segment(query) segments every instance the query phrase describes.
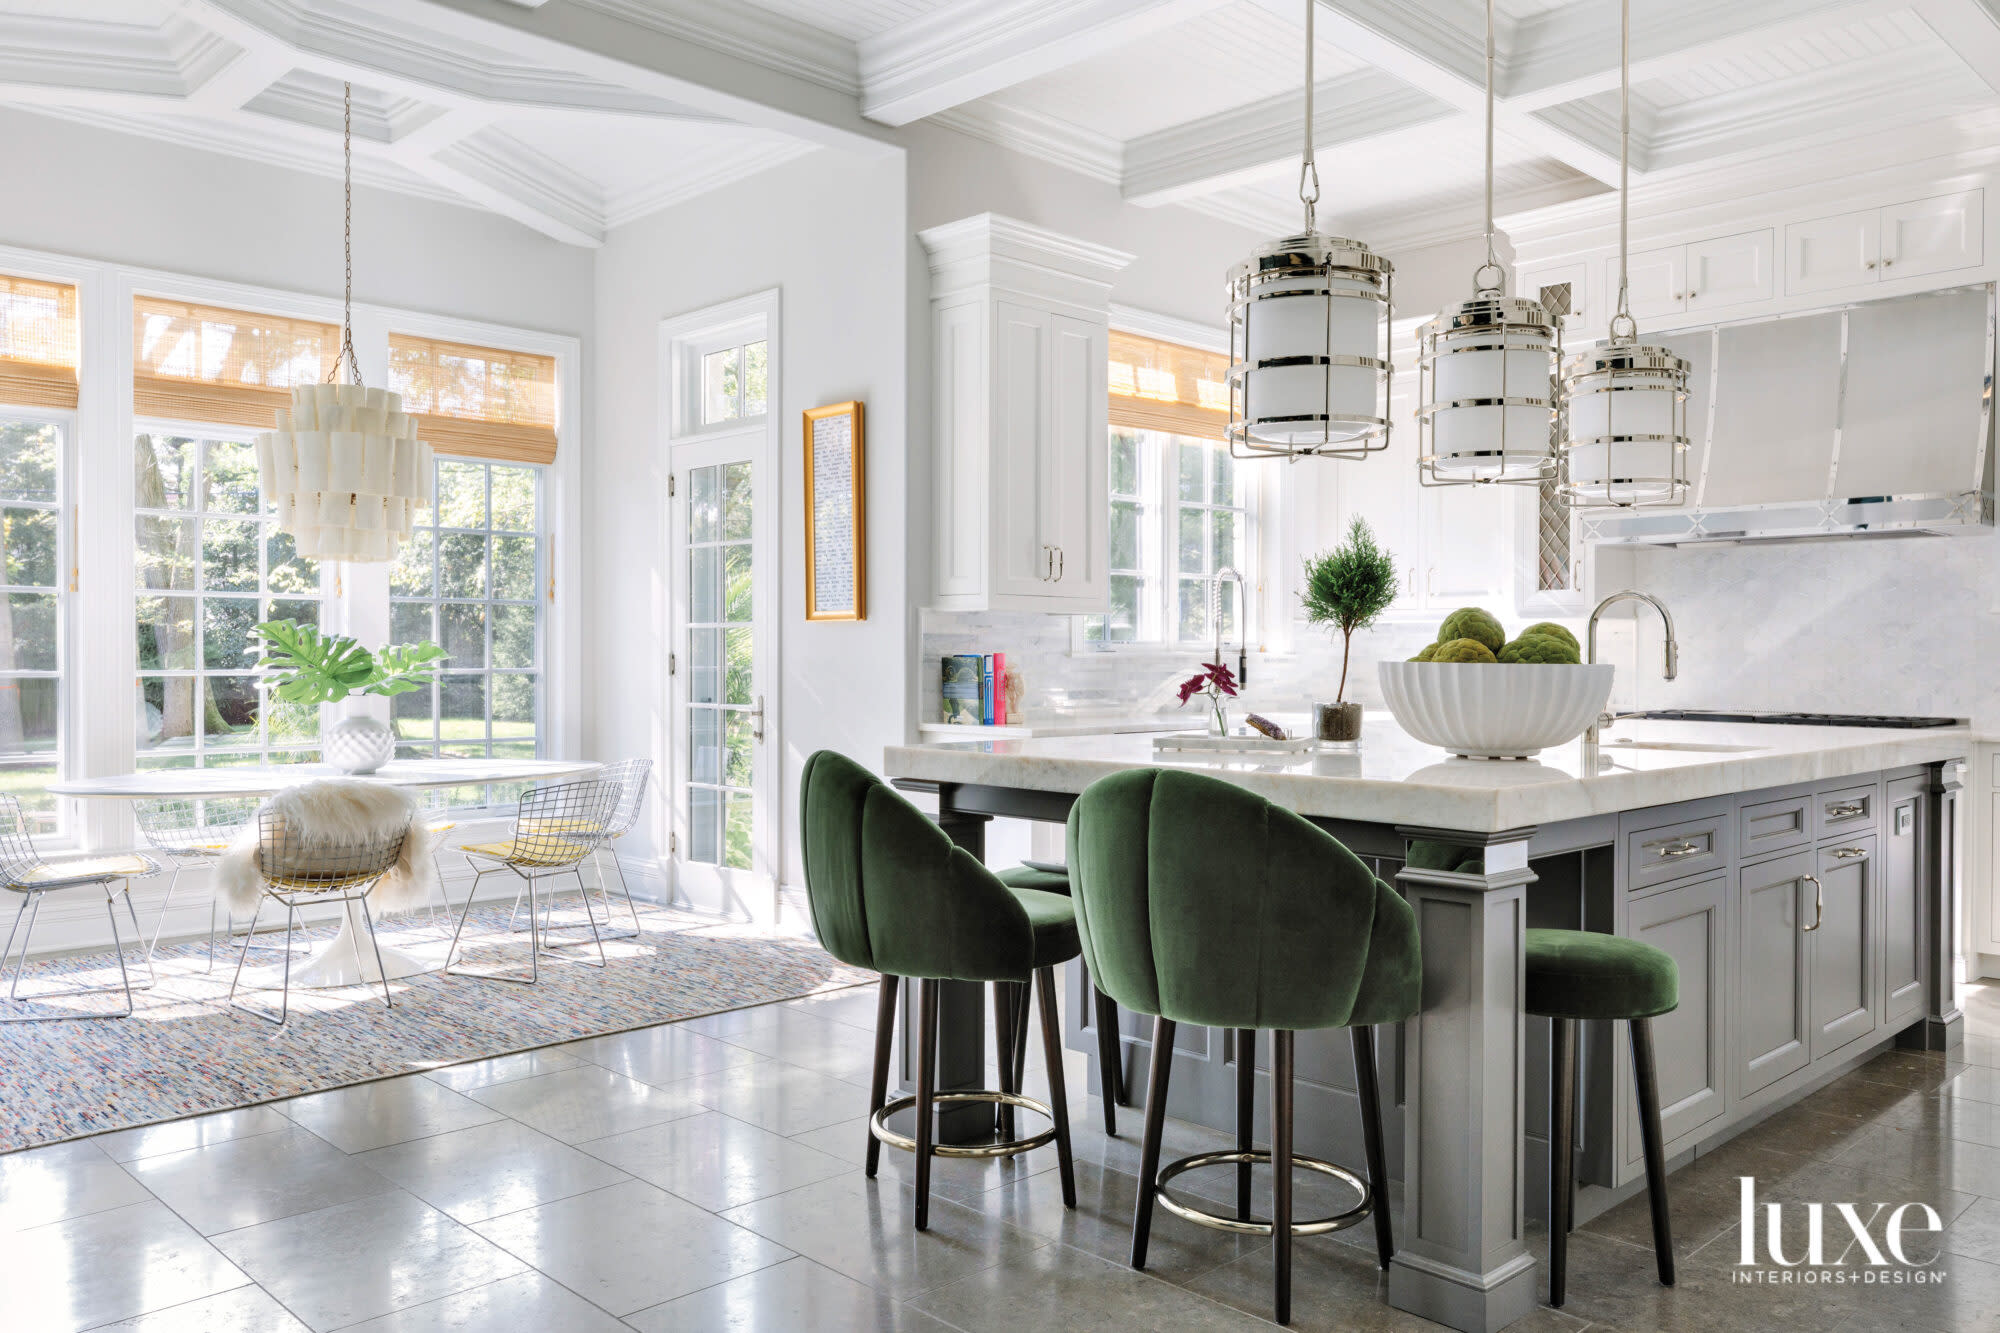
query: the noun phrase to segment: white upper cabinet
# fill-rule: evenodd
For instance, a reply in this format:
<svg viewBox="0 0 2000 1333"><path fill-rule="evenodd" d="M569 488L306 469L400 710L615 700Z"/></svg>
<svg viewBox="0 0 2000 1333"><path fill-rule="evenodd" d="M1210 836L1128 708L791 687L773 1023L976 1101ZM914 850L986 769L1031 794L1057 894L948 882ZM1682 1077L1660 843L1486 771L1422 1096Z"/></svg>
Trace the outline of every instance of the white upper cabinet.
<svg viewBox="0 0 2000 1333"><path fill-rule="evenodd" d="M1769 299L1773 293L1773 234L1768 228L1693 243L1632 252L1627 263L1630 313L1642 324L1651 319ZM1606 314L1615 307L1619 265L1615 255L1606 264Z"/></svg>
<svg viewBox="0 0 2000 1333"><path fill-rule="evenodd" d="M1984 261L1983 191L1978 189L1793 223L1786 226L1785 289L1787 295L1842 289L1981 266Z"/></svg>
<svg viewBox="0 0 2000 1333"><path fill-rule="evenodd" d="M935 576L932 605L952 610L1028 610L1077 615L1108 610L1108 323L1110 282L1131 256L995 215L983 214L919 233L930 258L934 342Z"/></svg>
<svg viewBox="0 0 2000 1333"><path fill-rule="evenodd" d="M1556 263L1520 268L1515 281L1514 294L1523 298L1539 300L1541 291L1547 287L1568 283L1570 290L1569 316L1564 330L1571 331L1591 325L1597 318L1596 305L1589 281L1589 265L1581 261L1563 261Z"/></svg>

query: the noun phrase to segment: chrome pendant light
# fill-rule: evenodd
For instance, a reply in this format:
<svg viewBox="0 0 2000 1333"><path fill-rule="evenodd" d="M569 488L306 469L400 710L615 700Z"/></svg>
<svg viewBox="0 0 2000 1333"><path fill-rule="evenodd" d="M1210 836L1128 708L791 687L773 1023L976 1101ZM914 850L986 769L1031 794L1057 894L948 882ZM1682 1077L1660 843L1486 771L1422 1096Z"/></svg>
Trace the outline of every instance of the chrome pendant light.
<svg viewBox="0 0 2000 1333"><path fill-rule="evenodd" d="M1485 261L1475 274L1475 293L1470 299L1441 313L1419 330L1418 459L1420 483L1429 486L1499 484L1537 485L1555 475L1555 399L1560 353L1554 321L1537 301L1505 295L1506 272L1497 260L1494 243L1494 3L1486 0Z"/></svg>
<svg viewBox="0 0 2000 1333"><path fill-rule="evenodd" d="M294 387L291 409L276 412L276 429L256 436L262 498L275 510L280 526L293 534L299 554L310 558L352 563L391 561L409 534L417 511L433 501L432 449L418 440L416 418L402 411L401 396L381 388L364 388L352 338L352 159L351 85L344 85L344 247L346 276L341 350L327 383Z"/></svg>
<svg viewBox="0 0 2000 1333"><path fill-rule="evenodd" d="M1689 446L1686 412L1689 363L1666 348L1641 344L1630 312L1627 273L1629 200L1630 0L1621 0L1621 151L1618 309L1610 322L1607 343L1581 353L1564 371L1559 431L1560 489L1574 509L1623 509L1683 505L1689 486L1687 471Z"/></svg>
<svg viewBox="0 0 2000 1333"><path fill-rule="evenodd" d="M1238 458L1316 456L1357 459L1388 448L1390 429L1392 264L1357 241L1320 234L1315 225L1320 187L1313 146L1314 0L1306 0L1305 130L1299 193L1306 221L1302 233L1275 241L1229 272L1230 357L1228 443Z"/></svg>

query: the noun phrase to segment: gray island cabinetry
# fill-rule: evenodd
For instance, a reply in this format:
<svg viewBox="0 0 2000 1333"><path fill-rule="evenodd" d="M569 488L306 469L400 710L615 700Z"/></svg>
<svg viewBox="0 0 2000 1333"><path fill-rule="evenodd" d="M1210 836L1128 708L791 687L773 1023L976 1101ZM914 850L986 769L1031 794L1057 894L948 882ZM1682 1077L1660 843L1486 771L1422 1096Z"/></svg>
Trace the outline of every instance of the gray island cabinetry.
<svg viewBox="0 0 2000 1333"><path fill-rule="evenodd" d="M1546 1210L1549 1103L1548 1023L1522 1012L1524 931L1547 925L1624 934L1664 948L1680 966L1680 1008L1653 1021L1667 1155L1675 1168L1897 1043L1934 1049L1956 1044L1962 1024L1954 996L1960 831L1958 796L1969 733L1627 720L1597 748L1572 743L1526 764L1455 761L1371 715L1359 754L1315 754L1287 763L1155 753L1144 735L956 742L891 748L884 766L902 789L935 799L939 823L967 850L983 853L985 823L995 817L1059 822L1090 781L1121 769L1164 762L1230 780L1295 810L1334 834L1413 903L1423 946L1423 1009L1412 1021L1377 1032L1398 1246L1389 1281L1390 1304L1463 1330L1499 1329L1535 1308L1536 1276L1524 1222ZM1625 1024L1587 1024L1579 1058L1578 1219L1643 1188L1642 1152ZM1351 1050L1344 1033L1298 1035L1295 1123L1299 1150L1349 1164L1363 1161ZM1237 1053L1232 1033L1180 1027L1168 1108L1173 1117L1234 1132ZM941 1081L973 1086L983 1077L983 1007L976 987L946 993ZM1090 984L1080 964L1069 969L1066 1040L1091 1059L1090 1092L1100 1086ZM1146 1088L1151 1022L1125 1013L1117 1045L1132 1096ZM1256 1117L1262 1135L1270 1088L1259 1070ZM941 1132L974 1135L984 1127L962 1122Z"/></svg>

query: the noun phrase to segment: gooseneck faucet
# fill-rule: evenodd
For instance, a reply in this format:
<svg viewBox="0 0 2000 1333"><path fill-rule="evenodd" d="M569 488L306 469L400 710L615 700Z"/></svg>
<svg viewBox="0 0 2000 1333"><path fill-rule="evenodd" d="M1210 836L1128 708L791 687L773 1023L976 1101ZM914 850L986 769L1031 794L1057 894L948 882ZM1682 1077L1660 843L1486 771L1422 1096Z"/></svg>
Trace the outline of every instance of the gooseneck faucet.
<svg viewBox="0 0 2000 1333"><path fill-rule="evenodd" d="M1247 648L1244 624L1246 613L1246 587L1243 575L1231 566L1223 566L1213 573L1210 587L1209 610L1214 632L1214 662L1221 663L1223 638L1221 611L1221 587L1225 579L1234 580L1237 587L1238 640L1239 645L1236 678L1239 689L1246 685L1247 667Z"/></svg>
<svg viewBox="0 0 2000 1333"><path fill-rule="evenodd" d="M1652 606L1661 618L1665 635L1664 650L1663 679L1671 681L1677 677L1678 647L1671 616L1664 604L1650 594L1628 589L1616 592L1604 598L1593 610L1588 621L1586 637L1586 662L1594 663L1596 659L1598 621L1609 607L1624 601L1640 602ZM1618 719L1606 711L1587 729L1584 739L1587 746L1598 745L1603 726Z"/></svg>

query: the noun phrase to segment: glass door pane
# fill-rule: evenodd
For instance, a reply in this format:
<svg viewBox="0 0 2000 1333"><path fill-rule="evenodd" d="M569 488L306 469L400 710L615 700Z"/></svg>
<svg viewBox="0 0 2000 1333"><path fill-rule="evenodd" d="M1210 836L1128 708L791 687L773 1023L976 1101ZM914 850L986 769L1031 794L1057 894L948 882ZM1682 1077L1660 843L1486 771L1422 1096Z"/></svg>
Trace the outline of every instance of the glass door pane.
<svg viewBox="0 0 2000 1333"><path fill-rule="evenodd" d="M733 461L692 468L688 474L689 502L685 559L688 590L684 653L691 683L686 695L688 860L733 869L750 870L757 757L753 736L753 494L751 462Z"/></svg>

